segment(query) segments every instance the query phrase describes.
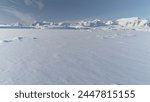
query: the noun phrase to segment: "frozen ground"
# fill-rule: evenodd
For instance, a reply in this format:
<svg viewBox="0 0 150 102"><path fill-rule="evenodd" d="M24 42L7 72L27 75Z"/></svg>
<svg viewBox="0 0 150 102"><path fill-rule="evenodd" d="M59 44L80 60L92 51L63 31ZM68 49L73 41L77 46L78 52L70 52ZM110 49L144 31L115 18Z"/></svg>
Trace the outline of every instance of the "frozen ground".
<svg viewBox="0 0 150 102"><path fill-rule="evenodd" d="M108 31L92 30L94 31L76 30L40 30L36 29L32 30L18 29L0 29L0 84L150 84L150 32L130 31Z"/></svg>

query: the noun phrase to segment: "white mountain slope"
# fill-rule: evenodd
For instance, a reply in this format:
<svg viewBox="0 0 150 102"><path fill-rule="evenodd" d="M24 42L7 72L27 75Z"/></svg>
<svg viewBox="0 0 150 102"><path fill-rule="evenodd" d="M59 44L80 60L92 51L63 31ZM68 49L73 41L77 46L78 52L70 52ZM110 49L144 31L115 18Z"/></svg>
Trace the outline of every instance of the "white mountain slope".
<svg viewBox="0 0 150 102"><path fill-rule="evenodd" d="M82 30L57 30L47 29L43 30L37 29L0 29L0 84L63 84L112 84L150 84L150 36L149 32L129 31L117 30L119 31L104 31L94 30L90 31Z"/></svg>
<svg viewBox="0 0 150 102"><path fill-rule="evenodd" d="M119 24L118 25L125 27L132 27L130 28L135 27L146 27L150 26L150 21L148 20L144 20L137 17L134 17L130 18L122 18L115 21Z"/></svg>

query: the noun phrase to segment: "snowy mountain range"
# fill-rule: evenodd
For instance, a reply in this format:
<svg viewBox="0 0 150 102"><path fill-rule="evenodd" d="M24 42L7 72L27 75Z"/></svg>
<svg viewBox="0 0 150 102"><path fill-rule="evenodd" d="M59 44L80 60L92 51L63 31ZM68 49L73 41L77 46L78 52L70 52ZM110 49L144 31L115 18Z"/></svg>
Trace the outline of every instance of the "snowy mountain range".
<svg viewBox="0 0 150 102"><path fill-rule="evenodd" d="M89 20L84 20L77 22L52 22L44 21L38 22L40 21L36 21L31 25L27 26L23 24L19 23L18 22L12 25L8 25L8 24L6 25L2 24L1 23L0 28L26 28L43 29L104 29L108 30L109 28L109 30L118 29L116 30L121 29L129 29L131 30L150 29L150 20L145 19L141 19L138 17L132 17L130 18L123 18L115 20L104 21L99 19Z"/></svg>

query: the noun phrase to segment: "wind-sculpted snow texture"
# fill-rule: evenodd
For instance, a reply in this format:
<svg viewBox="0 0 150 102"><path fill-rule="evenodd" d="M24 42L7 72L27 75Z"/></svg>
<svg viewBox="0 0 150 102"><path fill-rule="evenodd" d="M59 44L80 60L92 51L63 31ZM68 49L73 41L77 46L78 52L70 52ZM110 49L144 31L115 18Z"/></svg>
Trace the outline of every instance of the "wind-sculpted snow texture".
<svg viewBox="0 0 150 102"><path fill-rule="evenodd" d="M105 84L150 84L150 36L149 32L131 31L125 31L121 30L117 31L86 30L55 30L25 29L0 29L0 34L0 84L56 84Z"/></svg>

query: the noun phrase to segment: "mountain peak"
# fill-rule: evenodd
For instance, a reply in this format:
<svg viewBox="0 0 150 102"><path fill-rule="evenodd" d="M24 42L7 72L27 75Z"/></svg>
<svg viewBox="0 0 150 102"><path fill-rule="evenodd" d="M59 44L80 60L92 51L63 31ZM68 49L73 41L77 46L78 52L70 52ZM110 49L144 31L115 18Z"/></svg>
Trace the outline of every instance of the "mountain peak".
<svg viewBox="0 0 150 102"><path fill-rule="evenodd" d="M117 25L120 25L126 27L145 27L150 25L150 24L149 20L143 19L138 18L140 17L133 17L129 18L122 18L115 21L119 24Z"/></svg>
<svg viewBox="0 0 150 102"><path fill-rule="evenodd" d="M131 21L140 20L140 18L138 17L132 17L128 18L121 18L116 21Z"/></svg>

